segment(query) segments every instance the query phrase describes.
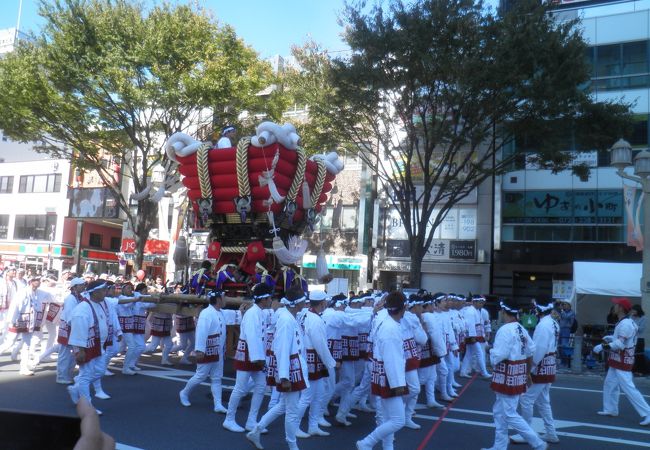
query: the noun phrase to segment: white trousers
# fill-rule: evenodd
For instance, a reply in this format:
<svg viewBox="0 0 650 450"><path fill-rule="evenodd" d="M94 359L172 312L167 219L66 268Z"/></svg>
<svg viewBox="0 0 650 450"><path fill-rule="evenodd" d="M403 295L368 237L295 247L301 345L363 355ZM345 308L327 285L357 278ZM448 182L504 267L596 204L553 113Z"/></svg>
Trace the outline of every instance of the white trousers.
<svg viewBox="0 0 650 450"><path fill-rule="evenodd" d="M522 417L517 412L517 408L520 396L518 395L507 395L496 393L496 400L493 407L493 414L495 425L495 441L491 450L506 450L509 442L508 431L508 426L517 431L527 442L534 449L543 449L547 446L538 435Z"/></svg>
<svg viewBox="0 0 650 450"><path fill-rule="evenodd" d="M446 357L442 357L440 363L435 366L436 376L436 386L442 396L447 393L448 387L447 383L448 377L448 370L447 366Z"/></svg>
<svg viewBox="0 0 650 450"><path fill-rule="evenodd" d="M67 345L59 344L59 348L57 362L57 381L65 381L65 382L73 380L73 374L76 363L74 355L72 346Z"/></svg>
<svg viewBox="0 0 650 450"><path fill-rule="evenodd" d="M389 450L393 449L394 433L401 429L405 423L405 414L404 401L402 397L392 397L390 398L380 398L378 403L377 414L377 421L378 425L375 430L362 440L363 444L373 447L380 442L382 442L384 450Z"/></svg>
<svg viewBox="0 0 650 450"><path fill-rule="evenodd" d="M351 395L342 398L338 409L346 414L359 402L364 398L370 396L372 361L364 361L365 367L363 374L359 383L352 391Z"/></svg>
<svg viewBox="0 0 650 450"><path fill-rule="evenodd" d="M481 375L485 376L489 375L486 368L485 353L482 346L480 342L476 342L472 344L466 344L466 352L461 365L460 371L462 375L469 375L471 371L472 365L472 359L475 358L478 363L478 367Z"/></svg>
<svg viewBox="0 0 650 450"><path fill-rule="evenodd" d="M179 344L173 347L171 351L183 351L183 358L187 358L194 349L195 332L193 331L188 332L178 333Z"/></svg>
<svg viewBox="0 0 650 450"><path fill-rule="evenodd" d="M229 399L226 417L225 421L235 421L237 409L241 399L247 394L250 389L250 382L253 381L253 391L249 413L246 424L246 428L250 428L256 424L261 404L263 400L266 386L266 371L246 371L236 370L236 376L235 385Z"/></svg>
<svg viewBox="0 0 650 450"><path fill-rule="evenodd" d="M446 383L446 390L445 395L450 396L454 391L453 384L455 383L454 370L455 364L458 357L454 356L452 351L445 356L444 361L446 365L447 370ZM441 388L443 387L441 383Z"/></svg>
<svg viewBox="0 0 650 450"><path fill-rule="evenodd" d="M650 416L650 407L644 398L633 383L633 377L632 372L617 369L609 367L604 383L603 394L603 405L604 411L614 414L618 414L619 406L620 391L623 391L632 405L639 415L643 418Z"/></svg>
<svg viewBox="0 0 650 450"><path fill-rule="evenodd" d="M323 378L318 380L309 380L309 387L301 391L298 406L297 419L299 425L308 407L309 408L308 425L308 430L310 431L318 428L318 424L322 416L322 398L325 386Z"/></svg>
<svg viewBox="0 0 650 450"><path fill-rule="evenodd" d="M111 359L118 353L119 348L119 344L116 340L116 337L113 337L114 341L112 345L106 348L104 352L100 357L101 361L102 373L102 377L106 372ZM101 378L99 378L93 382L93 386L96 392L103 392L103 390L101 382Z"/></svg>
<svg viewBox="0 0 650 450"><path fill-rule="evenodd" d="M171 336L167 336L163 337L159 336L152 336L150 343L145 347L145 352L154 352L162 342L162 362L168 361L169 355L172 349L172 340Z"/></svg>
<svg viewBox="0 0 650 450"><path fill-rule="evenodd" d="M438 364L418 369L418 377L421 385L425 387L426 400L427 404L431 404L435 402L435 386L437 378L437 368Z"/></svg>
<svg viewBox="0 0 650 450"><path fill-rule="evenodd" d="M221 405L221 378L223 374L223 363L221 358L219 362L203 363L197 364L196 372L183 389L188 397L193 389L209 377L211 382L211 391L214 401L214 406L216 407Z"/></svg>
<svg viewBox="0 0 650 450"><path fill-rule="evenodd" d="M46 355L49 355L55 351L56 340L57 336L57 325L54 323L46 320L45 319L43 323L47 333L47 340L45 346L41 346L39 357L39 361L45 358ZM42 340L42 331L40 337Z"/></svg>
<svg viewBox="0 0 650 450"><path fill-rule="evenodd" d="M79 392L81 396L84 396L92 405L89 387L92 384L103 376L105 371L103 360L103 354L79 366L79 373L74 380Z"/></svg>
<svg viewBox="0 0 650 450"><path fill-rule="evenodd" d="M300 392L281 392L277 403L263 415L256 427L260 430L267 428L270 424L283 414L285 415L285 439L290 446L296 444L296 431L299 425L298 412L298 407Z"/></svg>
<svg viewBox="0 0 650 450"><path fill-rule="evenodd" d="M533 408L535 405L544 423L546 436L555 436L556 434L550 401L550 393L551 383L533 383L524 394L520 396L521 415L528 424L532 424L533 412Z"/></svg>
<svg viewBox="0 0 650 450"><path fill-rule="evenodd" d="M355 385L355 370L356 362L352 361L343 361L340 366L339 381L335 388L335 394L340 394L340 399L338 413L343 413L342 405L344 407L349 404L352 391Z"/></svg>
<svg viewBox="0 0 650 450"><path fill-rule="evenodd" d="M124 360L124 367L131 369L136 366L137 362L145 348L145 342L144 335L142 334L124 333L125 338L127 347L127 351ZM130 335L130 338L125 336Z"/></svg>
<svg viewBox="0 0 650 450"><path fill-rule="evenodd" d="M403 397L405 404L405 416L406 420L410 420L414 414L415 408L420 391L420 382L417 370L411 370L404 373L409 392L406 396Z"/></svg>
<svg viewBox="0 0 650 450"><path fill-rule="evenodd" d="M1 354L11 349L11 356L12 360L16 359L20 352L20 371L26 371L30 370L31 362L31 356L33 353L36 340L33 338L35 333L17 333L9 332L5 341L0 349L0 354Z"/></svg>
<svg viewBox="0 0 650 450"><path fill-rule="evenodd" d="M324 379L323 383L324 385L323 393L321 405L321 415L325 412L331 400L334 395L336 384L336 371L330 369L328 377Z"/></svg>

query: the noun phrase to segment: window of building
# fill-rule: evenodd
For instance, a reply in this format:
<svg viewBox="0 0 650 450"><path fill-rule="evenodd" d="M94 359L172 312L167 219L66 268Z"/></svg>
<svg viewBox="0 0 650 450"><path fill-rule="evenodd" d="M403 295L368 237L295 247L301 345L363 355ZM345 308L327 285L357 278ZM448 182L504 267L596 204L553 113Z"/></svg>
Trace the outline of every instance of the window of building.
<svg viewBox="0 0 650 450"><path fill-rule="evenodd" d="M100 248L102 247L102 235L97 233L90 233L89 236L89 247Z"/></svg>
<svg viewBox="0 0 650 450"><path fill-rule="evenodd" d="M333 209L331 206L327 206L321 213L320 218L320 224L322 229L329 229L332 227Z"/></svg>
<svg viewBox="0 0 650 450"><path fill-rule="evenodd" d="M13 189L13 176L4 176L0 177L0 193L11 193Z"/></svg>
<svg viewBox="0 0 650 450"><path fill-rule="evenodd" d="M57 216L54 214L50 214L46 215L17 215L15 219L14 234L13 238L19 240L53 240L55 235Z"/></svg>
<svg viewBox="0 0 650 450"><path fill-rule="evenodd" d="M644 146L644 147L648 145L648 115L635 115L632 122L633 128L629 141L632 146Z"/></svg>
<svg viewBox="0 0 650 450"><path fill-rule="evenodd" d="M115 251L120 251L121 247L121 237L117 236L118 237L111 237L110 242L110 250Z"/></svg>
<svg viewBox="0 0 650 450"><path fill-rule="evenodd" d="M648 41L629 42L605 45L593 47L593 52L587 52L587 59L591 61L592 69L592 89L601 90L607 90L630 89L650 86L650 72L648 52Z"/></svg>
<svg viewBox="0 0 650 450"><path fill-rule="evenodd" d="M357 207L353 206L345 206L342 208L341 219L341 229L347 230L352 229L357 229Z"/></svg>
<svg viewBox="0 0 650 450"><path fill-rule="evenodd" d="M61 174L51 174L47 175L26 175L20 177L19 186L19 193L37 193L56 192L60 192L61 186Z"/></svg>
<svg viewBox="0 0 650 450"><path fill-rule="evenodd" d="M0 239L7 239L8 237L9 215L0 215Z"/></svg>

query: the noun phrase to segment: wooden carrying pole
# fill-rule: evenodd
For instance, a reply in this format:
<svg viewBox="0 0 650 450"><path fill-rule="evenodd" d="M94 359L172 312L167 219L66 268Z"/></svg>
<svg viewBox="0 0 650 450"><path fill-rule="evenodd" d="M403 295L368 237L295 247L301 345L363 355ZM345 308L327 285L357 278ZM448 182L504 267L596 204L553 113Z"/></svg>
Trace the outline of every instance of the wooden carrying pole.
<svg viewBox="0 0 650 450"><path fill-rule="evenodd" d="M208 304L207 298L198 296L191 294L150 294L152 295L142 297L139 301L149 301L158 303L151 311L156 312L190 316L198 316L203 306ZM234 297L224 296L224 307L233 307L238 308L243 303L247 301L242 297Z"/></svg>

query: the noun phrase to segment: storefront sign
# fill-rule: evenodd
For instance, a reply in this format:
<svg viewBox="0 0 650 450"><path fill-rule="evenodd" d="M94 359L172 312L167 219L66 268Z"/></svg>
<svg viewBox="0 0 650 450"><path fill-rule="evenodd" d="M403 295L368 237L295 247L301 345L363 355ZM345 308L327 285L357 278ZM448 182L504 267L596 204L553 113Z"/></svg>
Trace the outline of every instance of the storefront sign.
<svg viewBox="0 0 650 450"><path fill-rule="evenodd" d="M361 270L361 268L366 266L366 258L357 256L352 257L348 256L326 255L327 265L328 269L343 270ZM302 267L307 268L315 268L317 255L303 255Z"/></svg>
<svg viewBox="0 0 650 450"><path fill-rule="evenodd" d="M160 255L167 255L169 252L169 241L166 240L148 239L145 244L144 251L145 254ZM125 253L135 253L136 244L134 239L123 239L122 242L121 251Z"/></svg>
<svg viewBox="0 0 650 450"><path fill-rule="evenodd" d="M476 230L477 213L476 208L467 207L465 208L452 208L434 232L434 239L476 239L477 228ZM387 217L385 234L387 239L392 240L408 240L401 216L396 209L392 208L386 211ZM434 210L427 226L427 233L430 232L432 223L438 213L438 210Z"/></svg>
<svg viewBox="0 0 650 450"><path fill-rule="evenodd" d="M384 260L379 262L379 270L384 271L409 272L410 272L410 262L406 261L398 261Z"/></svg>
<svg viewBox="0 0 650 450"><path fill-rule="evenodd" d="M553 299L566 300L571 300L573 296L573 292L574 284L572 280L553 280L553 284L552 289L553 289L552 294Z"/></svg>
<svg viewBox="0 0 650 450"><path fill-rule="evenodd" d="M460 259L467 260L476 260L476 240L458 240L434 239L423 259L424 260L456 260ZM407 240L386 240L386 256L393 258L410 258L410 242Z"/></svg>

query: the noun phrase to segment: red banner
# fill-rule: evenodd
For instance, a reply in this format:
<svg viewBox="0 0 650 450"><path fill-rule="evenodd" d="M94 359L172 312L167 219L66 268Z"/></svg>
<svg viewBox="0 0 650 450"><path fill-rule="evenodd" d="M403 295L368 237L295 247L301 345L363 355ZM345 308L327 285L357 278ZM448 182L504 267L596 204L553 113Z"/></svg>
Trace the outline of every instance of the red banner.
<svg viewBox="0 0 650 450"><path fill-rule="evenodd" d="M145 244L144 253L152 255L167 255L169 251L169 241L164 240L148 239ZM125 253L135 253L135 241L132 239L122 239L121 251Z"/></svg>

